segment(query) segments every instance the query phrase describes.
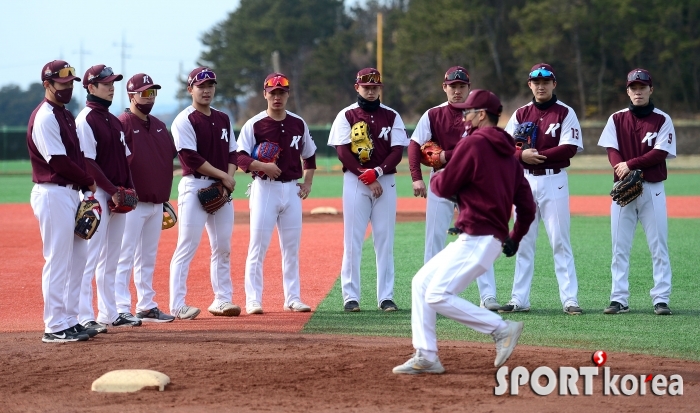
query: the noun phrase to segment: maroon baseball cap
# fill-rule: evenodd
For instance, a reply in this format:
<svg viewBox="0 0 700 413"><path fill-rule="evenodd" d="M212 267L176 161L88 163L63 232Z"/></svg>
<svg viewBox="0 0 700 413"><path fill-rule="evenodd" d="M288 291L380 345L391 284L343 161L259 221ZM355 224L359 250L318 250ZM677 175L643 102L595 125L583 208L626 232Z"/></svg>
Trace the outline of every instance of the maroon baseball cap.
<svg viewBox="0 0 700 413"><path fill-rule="evenodd" d="M85 73L82 81L83 85L87 90L88 84L102 83L106 83L114 81L121 81L124 77L120 74L115 74L112 69L112 68L102 64L98 64L100 65L95 65L89 68Z"/></svg>
<svg viewBox="0 0 700 413"><path fill-rule="evenodd" d="M451 106L461 109L482 109L494 115L500 116L503 108L499 99L495 94L490 91L481 89L476 89L471 91L466 101L462 103L450 103Z"/></svg>
<svg viewBox="0 0 700 413"><path fill-rule="evenodd" d="M549 64L544 63L540 63L533 66L530 71L528 80L531 80L541 78L548 79L552 79L556 81L556 78L553 69Z"/></svg>
<svg viewBox="0 0 700 413"><path fill-rule="evenodd" d="M43 67L41 77L42 82L45 80L52 80L59 83L68 83L72 81L80 81L80 78L76 76L75 68L71 67L68 63L62 60L55 60L48 63Z"/></svg>
<svg viewBox="0 0 700 413"><path fill-rule="evenodd" d="M277 89L280 89L288 92L290 89L290 82L286 75L278 72L269 74L265 79L264 84L264 89L267 93Z"/></svg>
<svg viewBox="0 0 700 413"><path fill-rule="evenodd" d="M191 86L197 86L203 83L209 81L213 81L216 85L216 74L210 68L206 67L198 67L190 72L187 83L188 87Z"/></svg>
<svg viewBox="0 0 700 413"><path fill-rule="evenodd" d="M361 70L357 73L355 84L363 86L382 86L381 78L381 74L377 69L369 67Z"/></svg>
<svg viewBox="0 0 700 413"><path fill-rule="evenodd" d="M652 79L650 74L646 69L636 68L628 73L627 78L627 88L633 83L639 83L652 87Z"/></svg>
<svg viewBox="0 0 700 413"><path fill-rule="evenodd" d="M463 83L470 84L470 80L469 75L467 71L464 67L460 66L455 66L448 69L445 74L444 80L444 84L448 85L455 83Z"/></svg>
<svg viewBox="0 0 700 413"><path fill-rule="evenodd" d="M144 73L139 73L134 75L129 79L127 83L126 88L127 93L134 93L141 92L148 89L161 89L161 85L155 84L150 76Z"/></svg>

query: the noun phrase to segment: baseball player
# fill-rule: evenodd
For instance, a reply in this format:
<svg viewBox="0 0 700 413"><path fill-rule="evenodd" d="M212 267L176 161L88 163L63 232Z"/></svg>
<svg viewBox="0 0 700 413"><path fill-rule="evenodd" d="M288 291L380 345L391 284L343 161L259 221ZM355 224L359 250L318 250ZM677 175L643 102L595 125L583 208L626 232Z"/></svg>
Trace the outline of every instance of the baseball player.
<svg viewBox="0 0 700 413"><path fill-rule="evenodd" d="M344 250L341 271L341 280L345 311L352 312L360 311L360 267L362 246L367 225L371 223L376 257L378 306L383 311L394 311L399 309L393 300L394 274L393 248L396 217L396 184L395 179L396 167L401 160L404 147L409 145L404 124L399 114L391 108L380 103L380 95L383 86L380 73L375 68L364 68L357 73L354 87L358 94L357 102L341 110L332 124L327 145L335 147L343 167L343 196Z"/></svg>
<svg viewBox="0 0 700 413"><path fill-rule="evenodd" d="M607 314L629 313L629 258L637 222L642 222L652 259L654 287L649 291L656 315L672 315L669 305L672 275L668 250L668 231L666 197L663 181L667 179L666 160L676 158L676 139L674 126L669 115L656 108L649 98L653 92L653 85L650 73L644 69L635 69L627 74L627 94L631 101L629 107L611 114L597 144L606 148L614 174L614 181L624 178L631 170L640 169L643 173L643 193L624 208L612 201L611 208L612 261L611 269L612 279L611 303L603 312Z"/></svg>
<svg viewBox="0 0 700 413"><path fill-rule="evenodd" d="M466 135L462 118L462 111L452 105L466 101L470 88L470 82L469 75L466 69L460 66L448 68L442 86L448 101L426 111L417 124L408 147L408 154L409 166L413 182L414 196L427 197L424 264L444 248L447 237L447 232L454 215L455 203L448 199L437 197L423 181L421 169L421 146L431 140L435 142L442 148L441 159L443 165L447 163L452 157L455 145ZM476 278L481 297L481 306L496 312L501 306L496 300L495 273L491 267L483 277ZM432 178L435 171L431 171Z"/></svg>
<svg viewBox="0 0 700 413"><path fill-rule="evenodd" d="M81 79L75 75L75 69L63 60L55 60L44 65L41 74L42 83L45 90L45 97L30 116L27 133L27 144L32 170L32 180L35 184L31 193L31 206L38 221L43 244L43 254L45 262L42 272L42 291L44 302L43 318L45 326L42 342L50 343L85 341L98 333L94 330L85 328L79 324L73 303L79 301L81 277L88 242L74 235L76 211L80 202L79 192L82 188L86 197L92 197L96 190L96 183L87 170L76 131L74 116L64 107L72 100L73 82Z"/></svg>
<svg viewBox="0 0 700 413"><path fill-rule="evenodd" d="M187 89L192 97L192 105L184 109L174 120L171 128L184 176L178 186L178 208L179 212L178 241L170 266L170 313L180 319L193 319L200 313L200 309L186 304L185 299L187 288L186 284L190 264L201 240L202 230L206 228L210 241L211 253L210 275L215 298L207 311L216 316L239 316L241 309L232 303L233 289L230 274L231 237L233 232L234 214L232 203L226 204L214 214L207 213L198 199L198 190L209 186L219 180L230 193L235 189L234 174L237 168L236 140L233 135L229 118L226 114L210 106L215 94L217 81L215 73L207 67L198 67L190 72L187 82Z"/></svg>
<svg viewBox="0 0 700 413"><path fill-rule="evenodd" d="M256 115L244 124L238 138L238 163L245 172L257 172L250 186L250 242L246 261L245 276L246 310L248 314L262 314L263 263L270 241L273 229L277 226L282 256L283 287L285 299L284 311L307 312L312 310L300 300L299 247L301 239L302 217L301 200L307 198L310 193L315 169L315 156L316 146L303 119L297 115L286 110L290 87L289 79L283 73L273 73L265 77L263 95L267 102L267 109ZM252 157L256 150L256 145L266 141L278 144L281 150L276 162L263 162ZM303 177L303 183L297 183Z"/></svg>
<svg viewBox="0 0 700 413"><path fill-rule="evenodd" d="M513 156L515 150L511 136L496 126L503 108L497 96L486 90L473 90L465 102L453 105L464 110L464 121L469 130L469 137L458 142L454 149L452 160L432 177L430 186L435 195L444 198L457 196L460 210L456 225L462 231L457 240L451 243L424 265L412 280L412 330L415 355L405 363L394 368L394 374L444 373L444 369L437 354L436 319L438 313L457 321L479 332L492 335L496 344L495 366L499 367L508 359L516 345L523 328L523 322L504 321L499 315L464 300L458 295L474 280L488 271L502 251L508 256L514 255L521 240L535 216L535 206L528 182L523 175L522 167ZM508 226L513 204L516 208L517 218L509 235Z"/></svg>
<svg viewBox="0 0 700 413"><path fill-rule="evenodd" d="M531 121L534 125L536 139L532 148L515 151L524 169L525 176L530 185L537 209L535 218L517 253L512 298L508 304L500 308L499 312L525 312L530 310L530 290L533 276L536 242L540 219L543 222L553 250L555 271L559 287L560 299L565 313L573 315L583 314L577 299L578 285L570 239L570 220L568 178L565 168L569 166L571 157L583 150L583 142L579 122L572 108L559 101L553 93L557 83L553 68L544 62L531 67L528 84L534 96L531 102L515 111L505 127L505 131L513 135L519 126Z"/></svg>
<svg viewBox="0 0 700 413"><path fill-rule="evenodd" d="M126 215L125 227L116 275L116 300L118 313L131 313L130 279L133 267L135 285L138 299L136 306L136 317L145 322L172 322L175 317L160 310L154 300L153 277L155 268L158 245L161 233L163 210L163 203L169 201L173 178L173 160L177 153L174 143L164 123L150 114L160 85L154 83L151 77L144 73L138 73L127 81L126 88L130 101L130 106L119 117L125 132L125 141L132 155L128 158L135 190L139 196L139 201L135 209Z"/></svg>
<svg viewBox="0 0 700 413"><path fill-rule="evenodd" d="M88 170L95 178L98 187L94 197L105 207L101 218L101 222L93 237L88 242L88 256L83 275L79 308L79 320L84 326L104 332L107 326L120 327L141 326L141 321L129 313L119 313L116 306L115 287L115 278L126 217L124 213L111 213L107 207L109 198L116 204L120 202L116 194L119 187L134 188L127 159L130 154L125 142L125 136L121 122L108 111L114 95L114 82L122 80L123 75L114 73L110 67L100 64L91 67L84 73L83 84L88 93L86 107L79 113L76 122L80 144L86 159ZM93 276L96 280L98 304L98 315L95 319L92 303L93 299L92 284Z"/></svg>

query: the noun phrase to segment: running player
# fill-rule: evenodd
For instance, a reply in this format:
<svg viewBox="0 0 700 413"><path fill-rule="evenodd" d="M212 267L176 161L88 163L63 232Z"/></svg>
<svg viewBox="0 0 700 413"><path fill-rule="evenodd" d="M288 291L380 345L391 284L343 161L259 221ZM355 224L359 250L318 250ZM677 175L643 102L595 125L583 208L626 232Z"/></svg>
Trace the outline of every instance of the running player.
<svg viewBox="0 0 700 413"><path fill-rule="evenodd" d="M652 77L646 69L635 69L627 74L627 94L631 101L629 107L611 115L597 145L606 148L614 174L614 181L624 178L631 170L642 169L644 182L642 195L623 208L613 201L611 205L612 263L612 288L610 306L603 311L607 314L629 313L629 258L637 222L641 222L652 258L654 287L650 291L655 313L659 315L672 315L669 305L672 274L668 250L668 231L666 198L663 180L667 179L666 160L676 158L676 139L674 127L670 116L656 108L649 98L653 92Z"/></svg>
<svg viewBox="0 0 700 413"><path fill-rule="evenodd" d="M558 281L560 298L565 313L573 315L583 314L577 299L578 285L570 239L570 220L568 178L565 168L570 165L570 159L577 153L583 151L583 144L580 125L576 115L572 108L559 101L553 93L557 83L553 69L549 64L541 63L532 67L529 76L528 84L534 96L531 102L515 111L504 129L512 135L518 126L530 121L536 125L536 142L534 148L516 151L516 155L520 160L537 206L536 216L518 251L516 261L512 297L509 303L498 310L502 312L525 312L530 310L530 290L534 272L535 249L540 219L543 222L553 250L555 273Z"/></svg>
<svg viewBox="0 0 700 413"><path fill-rule="evenodd" d="M287 311L308 312L312 309L302 302L300 296L299 247L301 239L302 219L301 200L307 198L310 193L315 169L315 156L316 146L303 119L286 109L290 87L289 79L283 73L272 73L266 77L263 86L263 95L267 102L267 109L256 115L244 124L238 138L238 163L245 172L261 172L262 177L252 173L254 179L250 186L250 239L245 272L246 310L248 314L262 314L263 264L274 227L277 226L282 254L283 289L285 300L283 309ZM281 151L276 163L264 163L252 158L255 146L265 140L279 144ZM303 176L305 182L297 183Z"/></svg>
<svg viewBox="0 0 700 413"><path fill-rule="evenodd" d="M412 327L415 355L405 363L394 368L394 374L444 373L444 369L437 355L436 317L438 313L457 321L481 333L491 334L496 343L495 367L500 367L510 356L522 331L523 322L505 321L498 315L464 300L459 295L469 284L488 270L502 251L509 257L516 253L519 242L534 219L535 207L528 182L523 175L522 167L513 156L515 150L511 136L496 126L503 107L496 95L486 90L473 90L465 103L455 104L464 108L464 120L470 136L457 143L451 161L431 179L431 190L438 196L445 198L457 196L460 211L456 226L462 231L457 240L451 243L421 268L412 280ZM513 228L509 235L508 226L514 204L518 215Z"/></svg>
<svg viewBox="0 0 700 413"><path fill-rule="evenodd" d="M164 123L150 114L158 91L162 87L154 83L151 77L143 72L133 76L127 81L126 88L130 101L130 106L118 117L124 127L126 143L132 155L128 159L139 201L135 210L127 214L124 233L116 276L116 300L119 313L131 313L131 295L129 290L132 268L138 300L136 307L136 317L145 322L172 322L175 317L161 311L154 300L153 280L158 246L160 239L163 213L163 203L169 201L173 178L173 160L177 153L172 139Z"/></svg>
<svg viewBox="0 0 700 413"><path fill-rule="evenodd" d="M375 68L365 68L358 72L354 87L358 93L357 102L341 110L334 121L329 135L328 146L334 146L343 165L343 195L344 249L341 272L341 281L345 311L352 312L360 311L360 269L362 246L367 225L371 223L376 257L377 277L377 298L379 308L384 311L394 311L399 309L393 300L394 274L393 248L397 198L395 184L396 167L401 160L404 147L409 144L402 119L396 111L380 103L380 95L383 86L380 73Z"/></svg>
<svg viewBox="0 0 700 413"><path fill-rule="evenodd" d="M426 111L417 124L408 147L408 154L409 166L413 182L414 196L427 197L424 264L444 248L447 237L447 232L454 215L455 203L448 199L437 197L423 181L420 162L421 156L421 146L431 140L438 143L443 150L441 157L442 165L446 164L452 157L455 146L466 134L462 118L462 110L452 106L466 101L470 88L470 82L469 75L466 69L460 66L448 68L442 86L443 90L447 96L447 101ZM496 301L495 275L492 267L487 273L476 279L481 298L481 307L497 312L501 305ZM435 171L431 171L430 178L434 175Z"/></svg>
<svg viewBox="0 0 700 413"><path fill-rule="evenodd" d="M31 193L31 206L38 221L43 245L44 266L42 272L42 292L44 303L43 317L45 328L42 341L48 343L83 341L89 338L88 332L96 334L95 330L85 328L79 324L73 303L78 302L87 245L86 241L74 235L76 211L80 202L79 191L82 187L85 197L91 197L96 191L96 183L87 170L76 131L74 116L64 107L72 100L73 82L81 79L75 75L75 69L63 60L54 60L43 67L41 75L42 84L45 90L45 97L30 116L27 133L27 143L32 170L32 180L35 184Z"/></svg>
<svg viewBox="0 0 700 413"><path fill-rule="evenodd" d="M187 88L192 97L192 105L184 109L174 120L171 128L183 171L183 177L178 186L178 208L179 212L178 241L170 266L170 313L180 319L194 319L202 310L185 303L189 268L202 236L202 230L206 228L209 238L211 250L210 276L215 298L207 311L216 316L239 316L240 307L232 303L233 290L230 273L230 256L234 217L232 203L226 204L214 214L206 213L198 198L198 190L220 181L229 192L233 192L235 185L234 174L237 168L236 140L233 135L228 115L210 106L215 94L217 81L215 73L210 68L198 67L188 75Z"/></svg>
<svg viewBox="0 0 700 413"><path fill-rule="evenodd" d="M80 301L80 321L85 327L98 329L102 333L107 326L120 327L141 326L141 321L129 313L119 313L116 306L115 285L115 278L126 218L126 213L111 213L107 207L109 198L118 205L117 191L119 187L134 188L127 159L130 154L125 142L125 137L122 124L108 109L112 103L114 92L114 82L124 79L121 74L115 74L111 68L101 64L90 67L84 74L83 85L88 93L86 106L79 114L76 120L78 134L89 172L94 176L98 186L95 196L104 209L99 227L88 243L88 254L83 276ZM96 281L98 304L98 315L96 320L92 305L93 301L92 284L93 276Z"/></svg>

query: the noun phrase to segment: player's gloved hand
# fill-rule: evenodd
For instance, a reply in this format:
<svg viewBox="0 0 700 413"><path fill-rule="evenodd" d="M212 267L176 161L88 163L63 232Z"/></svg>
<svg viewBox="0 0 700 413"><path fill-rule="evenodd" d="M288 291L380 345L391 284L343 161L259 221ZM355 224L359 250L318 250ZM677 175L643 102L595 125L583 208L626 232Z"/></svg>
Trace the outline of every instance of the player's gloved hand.
<svg viewBox="0 0 700 413"><path fill-rule="evenodd" d="M86 191L82 194L84 195L84 199L90 201L96 201L93 205L92 209L95 213L98 220L101 218L102 213L102 209L99 203L94 196L93 192L89 191Z"/></svg>
<svg viewBox="0 0 700 413"><path fill-rule="evenodd" d="M519 243L512 240L509 235L509 237L507 237L503 244L503 253L507 256L505 257L510 257L514 256L517 252L519 245Z"/></svg>
<svg viewBox="0 0 700 413"><path fill-rule="evenodd" d="M373 169L368 169L358 168L361 173L358 178L361 181L366 185L368 185L374 182L383 175L383 171L381 167L377 167Z"/></svg>

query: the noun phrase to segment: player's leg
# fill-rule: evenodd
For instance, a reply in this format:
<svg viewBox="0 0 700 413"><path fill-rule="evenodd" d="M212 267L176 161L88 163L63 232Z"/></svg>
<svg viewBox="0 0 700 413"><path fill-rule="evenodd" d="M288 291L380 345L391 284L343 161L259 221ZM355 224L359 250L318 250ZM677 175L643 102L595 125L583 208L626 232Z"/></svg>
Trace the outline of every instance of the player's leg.
<svg viewBox="0 0 700 413"><path fill-rule="evenodd" d="M542 218L541 212L538 200L539 192L539 182L537 178L527 174L525 176L530 185L536 206L535 219L531 224L527 233L520 242L516 257L513 285L511 299L507 305L503 307L507 312L521 310L529 310L530 306L529 300L534 268L536 245L540 219Z"/></svg>
<svg viewBox="0 0 700 413"><path fill-rule="evenodd" d="M360 277L360 268L363 242L370 216L372 205L372 194L365 184L359 181L358 177L350 172L345 172L343 179L343 211L344 233L344 249L341 270L341 282L344 304L353 301L359 303L361 298Z"/></svg>
<svg viewBox="0 0 700 413"><path fill-rule="evenodd" d="M115 290L117 309L118 313L126 313L131 312L131 304L130 283L132 272L134 268L134 255L137 248L141 248L142 238L144 234L144 230L143 226L147 217L152 211L152 203L139 202L134 210L125 215L125 225L120 254L118 260L115 284Z"/></svg>
<svg viewBox="0 0 700 413"><path fill-rule="evenodd" d="M283 287L285 300L284 309L294 311L310 311L310 308L301 301L299 262L299 254L302 226L302 202L298 195L299 188L294 181L281 184L283 192L283 205L277 220L277 224L282 260Z"/></svg>
<svg viewBox="0 0 700 413"><path fill-rule="evenodd" d="M104 324L111 324L117 321L119 314L116 304L115 287L115 275L121 248L126 218L126 214L115 213L111 215L105 239L103 242L97 266L95 275L97 291L98 309L97 321Z"/></svg>
<svg viewBox="0 0 700 413"><path fill-rule="evenodd" d="M280 207L281 189L281 183L273 182L255 178L251 184L249 201L250 213L250 238L245 267L245 283L246 307L249 313L256 313L261 312L263 289L263 264L277 219L278 212Z"/></svg>
<svg viewBox="0 0 700 413"><path fill-rule="evenodd" d="M426 221L424 263L426 263L434 256L444 248L447 238L447 231L451 223L454 216L454 203L447 199L439 197L433 193L428 182L427 189ZM433 175L431 172L431 180Z"/></svg>
<svg viewBox="0 0 700 413"><path fill-rule="evenodd" d="M638 218L636 210L636 205L637 199L624 207L619 206L616 202L611 201L611 221L612 255L611 271L612 277L612 288L610 298L611 302L617 302L623 307L628 307L629 291L629 259Z"/></svg>
<svg viewBox="0 0 700 413"><path fill-rule="evenodd" d="M151 210L144 222L141 238L137 249L134 254L134 282L137 294L136 312L143 312L158 307L155 297L155 291L153 287L153 282L158 246L162 231L162 225L163 213L162 204L158 203L148 203Z"/></svg>
<svg viewBox="0 0 700 413"><path fill-rule="evenodd" d="M484 308L494 311L498 310L500 306L496 300L496 286L495 271L492 265L485 273L477 278L476 281L480 296L481 304Z"/></svg>
<svg viewBox="0 0 700 413"><path fill-rule="evenodd" d="M639 219L644 229L652 260L654 285L650 292L653 304L664 303L668 305L670 299L672 274L668 249L668 230L667 207L664 184L660 182L655 183L645 182L643 194L638 198Z"/></svg>
<svg viewBox="0 0 700 413"><path fill-rule="evenodd" d="M382 195L378 198L374 199L370 217L374 247L376 257L377 279L377 304L381 309L383 301L393 301L395 271L394 266L394 237L396 222L397 194L396 190L395 173L382 176L378 179L383 189Z"/></svg>
<svg viewBox="0 0 700 413"><path fill-rule="evenodd" d="M214 214L209 214L205 225L209 238L211 251L210 276L214 295L214 299L208 311L212 312L212 308L234 307L224 311L226 316L237 316L240 312L240 308L232 304L233 289L230 270L231 239L233 234L234 216L233 202L226 204Z"/></svg>

